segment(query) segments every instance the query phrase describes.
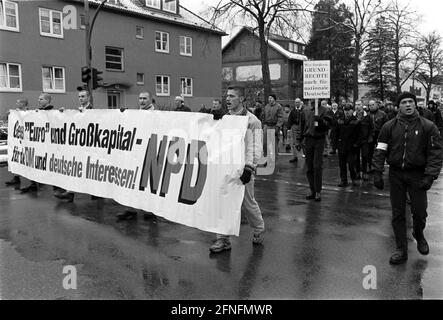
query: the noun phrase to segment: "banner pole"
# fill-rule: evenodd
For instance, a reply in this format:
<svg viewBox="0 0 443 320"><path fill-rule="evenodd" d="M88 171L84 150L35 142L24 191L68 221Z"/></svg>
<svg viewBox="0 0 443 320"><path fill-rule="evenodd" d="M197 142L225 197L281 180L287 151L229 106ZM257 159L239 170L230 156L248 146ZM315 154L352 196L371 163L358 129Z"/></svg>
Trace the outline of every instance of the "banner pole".
<svg viewBox="0 0 443 320"><path fill-rule="evenodd" d="M315 116L318 116L318 99L315 99ZM318 126L318 122L316 121L315 120L315 124L316 128Z"/></svg>

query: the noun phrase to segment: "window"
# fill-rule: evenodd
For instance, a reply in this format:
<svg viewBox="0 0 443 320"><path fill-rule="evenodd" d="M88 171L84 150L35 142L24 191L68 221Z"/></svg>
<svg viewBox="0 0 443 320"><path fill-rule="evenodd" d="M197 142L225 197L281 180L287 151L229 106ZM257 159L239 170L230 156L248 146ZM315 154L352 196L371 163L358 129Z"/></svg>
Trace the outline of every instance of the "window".
<svg viewBox="0 0 443 320"><path fill-rule="evenodd" d="M177 9L176 0L163 0L163 10L171 12L176 13Z"/></svg>
<svg viewBox="0 0 443 320"><path fill-rule="evenodd" d="M160 52L169 53L169 34L164 32L156 31L155 34L156 47L155 47L157 52Z"/></svg>
<svg viewBox="0 0 443 320"><path fill-rule="evenodd" d="M296 53L298 52L298 45L294 43L290 42L289 45L289 51Z"/></svg>
<svg viewBox="0 0 443 320"><path fill-rule="evenodd" d="M222 79L225 81L232 81L234 80L233 69L232 67L223 67L222 70Z"/></svg>
<svg viewBox="0 0 443 320"><path fill-rule="evenodd" d="M192 37L180 36L180 53L181 55L192 56Z"/></svg>
<svg viewBox="0 0 443 320"><path fill-rule="evenodd" d="M144 37L144 28L140 26L136 26L136 38L139 39L143 39Z"/></svg>
<svg viewBox="0 0 443 320"><path fill-rule="evenodd" d="M193 93L193 83L192 78L181 77L181 94L184 96L192 97Z"/></svg>
<svg viewBox="0 0 443 320"><path fill-rule="evenodd" d="M246 66L240 66L236 67L236 71L235 73L236 77L236 81L258 81L262 79L262 69L261 65L248 65ZM272 80L279 80L281 77L281 68L280 64L269 64L270 78Z"/></svg>
<svg viewBox="0 0 443 320"><path fill-rule="evenodd" d="M0 63L0 91L15 91L20 92L22 91L21 70L21 64L4 63Z"/></svg>
<svg viewBox="0 0 443 320"><path fill-rule="evenodd" d="M155 8L160 9L160 0L146 0L146 6Z"/></svg>
<svg viewBox="0 0 443 320"><path fill-rule="evenodd" d="M63 67L42 66L43 92L65 92L65 72Z"/></svg>
<svg viewBox="0 0 443 320"><path fill-rule="evenodd" d="M0 29L15 31L19 31L18 14L18 7L17 3L5 0L0 0Z"/></svg>
<svg viewBox="0 0 443 320"><path fill-rule="evenodd" d="M80 14L80 29L85 29L86 27L86 19L84 14Z"/></svg>
<svg viewBox="0 0 443 320"><path fill-rule="evenodd" d="M113 71L122 71L124 70L123 63L123 49L119 48L110 47L106 47L105 50L105 59L106 69Z"/></svg>
<svg viewBox="0 0 443 320"><path fill-rule="evenodd" d="M137 73L137 77L136 81L138 85L143 85L144 83L144 73Z"/></svg>
<svg viewBox="0 0 443 320"><path fill-rule="evenodd" d="M168 96L170 95L169 90L170 88L169 83L170 85L169 76L157 75L156 78L156 95L159 96Z"/></svg>
<svg viewBox="0 0 443 320"><path fill-rule="evenodd" d="M107 1L109 4L118 5L120 4L119 1L120 0L109 0Z"/></svg>
<svg viewBox="0 0 443 320"><path fill-rule="evenodd" d="M40 34L44 36L48 36L52 37L63 38L62 14L62 12L58 11L41 8L39 8L40 26Z"/></svg>

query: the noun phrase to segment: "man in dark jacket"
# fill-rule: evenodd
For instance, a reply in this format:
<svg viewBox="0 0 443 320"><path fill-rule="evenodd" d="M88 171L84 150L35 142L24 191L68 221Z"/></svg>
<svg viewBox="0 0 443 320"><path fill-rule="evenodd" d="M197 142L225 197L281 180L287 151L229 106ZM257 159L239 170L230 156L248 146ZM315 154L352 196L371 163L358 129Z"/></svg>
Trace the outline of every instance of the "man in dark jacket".
<svg viewBox="0 0 443 320"><path fill-rule="evenodd" d="M291 111L288 117L288 122L287 126L291 132L292 138L292 148L293 158L288 161L293 163L298 161L298 153L302 150L301 146L297 144L297 138L299 134L300 129L301 115L303 107L303 103L300 98L296 98L295 101L294 107Z"/></svg>
<svg viewBox="0 0 443 320"><path fill-rule="evenodd" d="M399 109L397 117L384 124L380 133L374 159L374 185L379 189L383 189L384 185L382 175L385 159L389 165L390 196L392 208L392 224L396 242L396 249L390 259L390 264L400 264L406 262L408 257L407 229L406 224L406 192L410 196L413 219L413 236L417 242L417 248L420 253L426 256L429 252L429 247L424 236L427 213L427 192L431 187L433 182L438 176L442 167L443 159L443 142L436 126L431 121L419 116L416 106L416 98L413 94L407 92L400 94L398 100Z"/></svg>
<svg viewBox="0 0 443 320"><path fill-rule="evenodd" d="M372 135L373 128L372 123L367 112L363 110L363 105L356 106L356 111L355 109L354 115L359 121L361 125L361 135L359 147L357 151L356 159L356 163L357 181L360 177L360 170L362 173L362 177L364 181L368 181L368 165L369 161L368 157L369 151L369 145L368 141Z"/></svg>
<svg viewBox="0 0 443 320"><path fill-rule="evenodd" d="M392 102L388 100L386 103L385 112L387 116L387 120L390 120L396 117L397 113L397 111L395 107Z"/></svg>
<svg viewBox="0 0 443 320"><path fill-rule="evenodd" d="M385 113L379 109L377 102L372 99L369 103L369 117L372 123L373 131L371 136L368 141L368 149L369 171L372 172L372 160L377 141L379 133L382 127L387 120L387 117Z"/></svg>
<svg viewBox="0 0 443 320"><path fill-rule="evenodd" d="M337 152L337 144L336 146L337 139L336 134L337 136L337 122L342 112L339 109L339 108L338 104L334 102L334 103L331 104L331 109L330 113L332 116L332 120L330 128L331 151L329 154L334 156Z"/></svg>
<svg viewBox="0 0 443 320"><path fill-rule="evenodd" d="M305 146L306 161L307 170L306 174L309 182L311 193L305 197L308 200L321 201L322 179L322 162L325 143L325 136L329 129L332 119L328 109L320 105L318 108L318 115L315 115L315 106L313 102L312 105L303 108L300 121L300 130L298 138L298 146L303 145Z"/></svg>
<svg viewBox="0 0 443 320"><path fill-rule="evenodd" d="M435 123L435 120L434 115L425 105L423 101L417 103L417 110L420 116L425 118Z"/></svg>
<svg viewBox="0 0 443 320"><path fill-rule="evenodd" d="M176 106L176 109L174 111L191 112L192 110L188 107L186 106L184 102L184 98L180 96L176 96L174 102Z"/></svg>
<svg viewBox="0 0 443 320"><path fill-rule="evenodd" d="M277 101L276 94L270 94L268 98L269 102L264 108L261 114L261 120L263 127L263 154L266 158L267 154L268 146L267 134L268 130L274 130L275 135L275 139L273 147L275 156L277 156L278 145L279 141L279 133L283 126L284 121L283 114L284 113L283 108Z"/></svg>
<svg viewBox="0 0 443 320"><path fill-rule="evenodd" d="M437 106L437 104L432 100L430 100L428 104L428 109L431 113L432 112L434 118L434 122L439 130L441 135L442 133L443 135L443 121L441 112Z"/></svg>
<svg viewBox="0 0 443 320"><path fill-rule="evenodd" d="M355 166L360 144L361 136L361 123L353 114L352 104L347 104L344 108L344 118L337 121L337 126L336 143L338 150L338 156L339 162L341 183L337 186L342 187L348 187L347 168L349 169L353 187L357 185L356 180L357 175Z"/></svg>

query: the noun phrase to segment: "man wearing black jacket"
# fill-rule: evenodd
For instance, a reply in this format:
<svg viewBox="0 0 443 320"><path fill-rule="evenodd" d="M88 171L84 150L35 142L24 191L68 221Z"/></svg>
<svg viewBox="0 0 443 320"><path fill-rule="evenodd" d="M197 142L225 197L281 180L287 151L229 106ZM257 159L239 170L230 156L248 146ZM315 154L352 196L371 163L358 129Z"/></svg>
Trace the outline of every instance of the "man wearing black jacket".
<svg viewBox="0 0 443 320"><path fill-rule="evenodd" d="M300 121L300 130L298 138L298 146L304 145L305 147L307 172L306 173L310 188L311 193L305 197L309 200L321 201L322 179L322 162L325 143L325 137L329 129L330 124L332 121L332 117L330 114L328 109L321 105L318 108L318 115L315 115L315 106L313 102L310 106L303 108Z"/></svg>
<svg viewBox="0 0 443 320"><path fill-rule="evenodd" d="M297 144L297 136L299 135L300 127L301 115L303 107L303 103L300 98L296 98L294 107L291 111L288 117L288 123L287 125L291 132L292 138L292 145L291 147L293 155L293 158L288 161L293 163L298 161L298 153L302 150L301 146Z"/></svg>
<svg viewBox="0 0 443 320"><path fill-rule="evenodd" d="M420 253L426 256L429 252L429 247L424 235L427 213L427 192L431 187L433 182L438 176L442 167L443 159L443 144L442 139L435 124L419 115L416 105L417 104L415 95L405 92L398 97L398 115L383 126L379 136L374 158L374 185L379 189L383 189L384 185L382 175L385 159L389 165L390 196L392 208L392 224L396 242L396 249L390 259L390 264L398 264L405 263L408 258L408 251L406 217L405 211L406 207L406 193L410 195L411 205L411 211L413 215L413 236L417 242L417 248Z"/></svg>
<svg viewBox="0 0 443 320"><path fill-rule="evenodd" d="M344 118L337 121L337 125L336 144L338 148L338 156L339 162L341 183L337 186L342 187L348 187L347 170L347 166L349 169L353 187L357 185L356 180L357 176L356 167L356 160L361 142L361 123L353 114L352 104L347 104L344 108Z"/></svg>

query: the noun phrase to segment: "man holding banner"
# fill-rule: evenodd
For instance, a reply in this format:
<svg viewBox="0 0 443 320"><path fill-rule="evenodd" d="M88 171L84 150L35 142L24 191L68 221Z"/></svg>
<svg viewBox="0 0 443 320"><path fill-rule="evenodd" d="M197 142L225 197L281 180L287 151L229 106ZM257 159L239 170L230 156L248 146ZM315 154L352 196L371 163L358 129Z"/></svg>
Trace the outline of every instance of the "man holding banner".
<svg viewBox="0 0 443 320"><path fill-rule="evenodd" d="M323 153L325 145L325 137L329 129L330 124L332 120L327 109L322 105L318 107L318 115L316 115L314 103L311 103L311 106L303 109L301 116L301 122L298 140L298 145L305 145L306 163L307 169L306 173L310 188L311 193L305 197L309 200L321 201L322 179L322 165Z"/></svg>
<svg viewBox="0 0 443 320"><path fill-rule="evenodd" d="M38 108L34 111L42 110L49 111L47 110L52 110L54 107L51 103L52 98L50 94L42 92L39 96L38 101ZM38 189L38 183L34 181L30 181L32 182L27 186L20 189L21 193L36 192Z"/></svg>
<svg viewBox="0 0 443 320"><path fill-rule="evenodd" d="M243 103L245 95L244 88L235 86L228 88L226 101L229 115L248 116L248 124L245 139L245 166L240 179L245 186L244 196L241 208L245 215L250 225L254 230L252 242L255 244L261 244L264 239L265 226L260 208L254 196L254 173L256 169L258 161L261 157L262 153L262 143L261 134L262 136L261 123L257 117L250 112L244 107ZM217 234L217 240L210 246L209 250L213 253L217 253L231 249L231 243L228 235Z"/></svg>
<svg viewBox="0 0 443 320"><path fill-rule="evenodd" d="M301 128L298 140L300 145L304 140L307 170L306 174L309 182L311 193L305 197L309 200L321 201L322 177L322 159L325 146L325 137L332 123L332 113L327 108L327 103L324 102L318 107L318 99L330 99L330 60L320 61L303 61L303 93L304 99L314 99L315 102L303 110L301 121Z"/></svg>
<svg viewBox="0 0 443 320"><path fill-rule="evenodd" d="M78 108L79 111L82 112L87 109L93 109L93 105L91 103L91 99L89 91L85 90L80 90L78 94L78 97L80 105ZM74 199L74 193L58 187L54 187L54 193L53 193L56 198L64 200L69 200L67 201L72 202ZM98 197L92 196L91 197L92 200L96 200L97 198ZM63 112L63 107L59 110Z"/></svg>

